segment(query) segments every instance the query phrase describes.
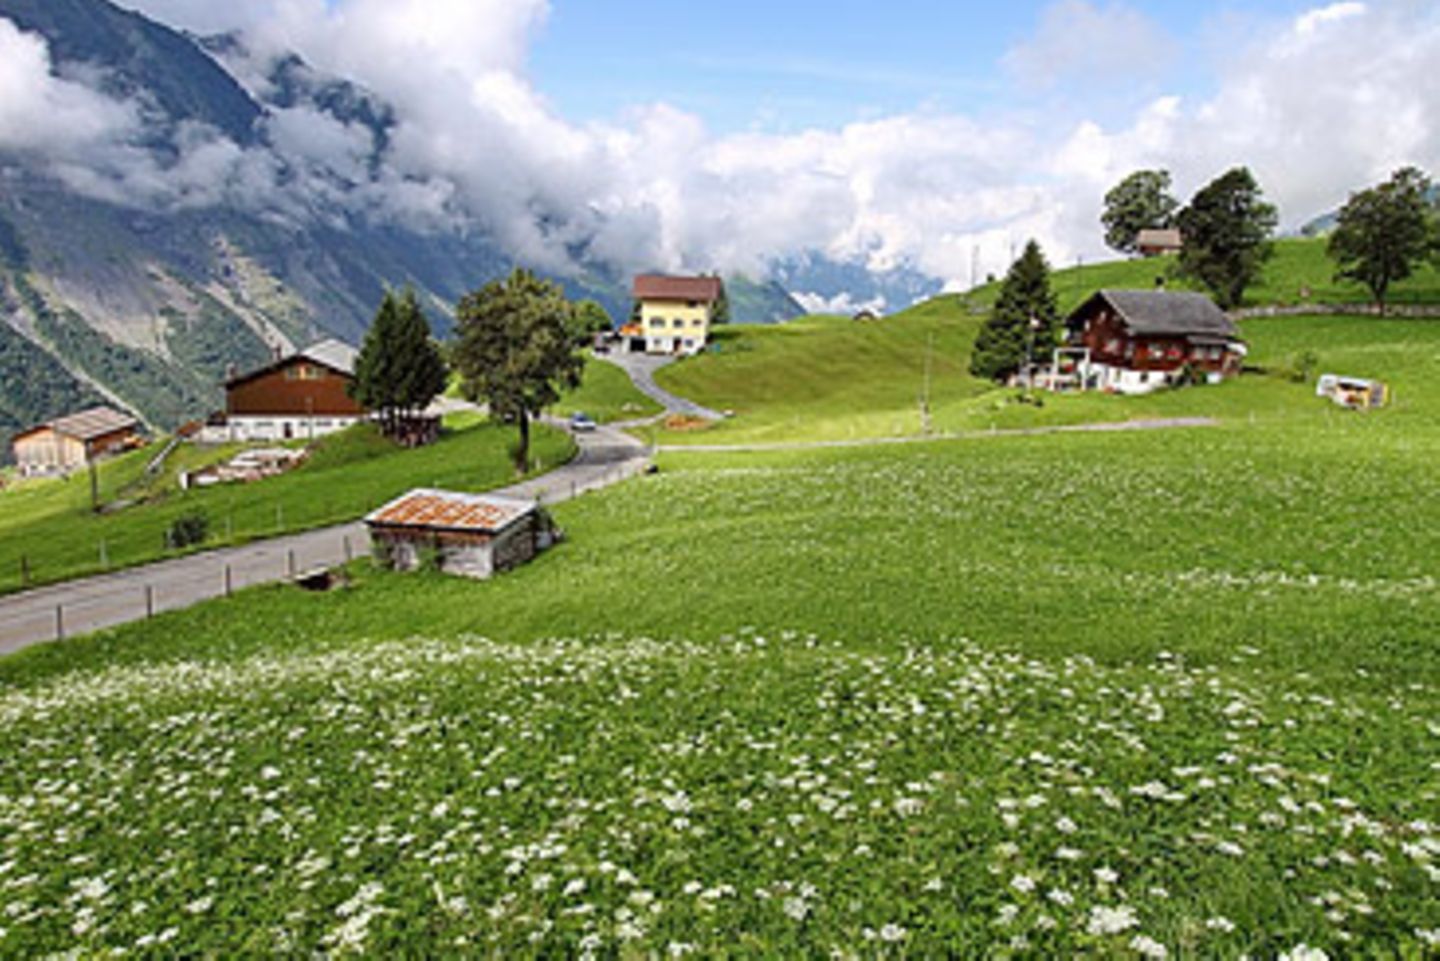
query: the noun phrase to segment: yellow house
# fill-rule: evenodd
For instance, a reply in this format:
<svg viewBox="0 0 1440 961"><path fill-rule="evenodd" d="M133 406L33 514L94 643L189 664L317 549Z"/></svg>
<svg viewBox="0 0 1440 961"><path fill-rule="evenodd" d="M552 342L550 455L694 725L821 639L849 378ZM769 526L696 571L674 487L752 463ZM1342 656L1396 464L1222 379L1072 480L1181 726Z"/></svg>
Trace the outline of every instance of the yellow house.
<svg viewBox="0 0 1440 961"><path fill-rule="evenodd" d="M639 306L639 337L643 337L645 352L651 354L695 354L705 349L717 308L723 299L723 286L719 277L676 277L653 275L642 275L635 278L632 295Z"/></svg>

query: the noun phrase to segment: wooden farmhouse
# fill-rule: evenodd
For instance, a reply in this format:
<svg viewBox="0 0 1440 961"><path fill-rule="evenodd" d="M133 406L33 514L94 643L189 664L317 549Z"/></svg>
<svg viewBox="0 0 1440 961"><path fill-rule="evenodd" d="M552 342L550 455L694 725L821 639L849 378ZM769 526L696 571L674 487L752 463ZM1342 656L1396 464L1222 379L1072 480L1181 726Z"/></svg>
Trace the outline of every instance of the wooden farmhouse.
<svg viewBox="0 0 1440 961"><path fill-rule="evenodd" d="M1183 250L1183 238L1180 230L1171 228L1165 229L1144 229L1139 232L1136 241L1136 250L1143 257L1150 258L1170 254L1177 254Z"/></svg>
<svg viewBox="0 0 1440 961"><path fill-rule="evenodd" d="M13 453L22 476L36 476L66 474L83 468L90 462L144 445L139 422L135 418L103 405L53 420L18 434L12 440Z"/></svg>
<svg viewBox="0 0 1440 961"><path fill-rule="evenodd" d="M1238 374L1248 351L1233 321L1205 294L1156 290L1102 290L1095 294L1067 318L1067 345L1056 352L1051 381L1058 388L1096 389L1127 394L1145 393L1186 380L1215 383Z"/></svg>
<svg viewBox="0 0 1440 961"><path fill-rule="evenodd" d="M642 274L634 279L632 294L639 309L639 319L622 331L632 350L641 349L650 354L696 354L705 348L723 293L723 282L717 277L679 277Z"/></svg>
<svg viewBox="0 0 1440 961"><path fill-rule="evenodd" d="M331 339L278 359L258 369L229 379L225 384L226 409L223 415L212 417L200 434L203 441L213 443L311 439L335 432L367 419L368 413L349 395L357 352L347 344Z"/></svg>
<svg viewBox="0 0 1440 961"><path fill-rule="evenodd" d="M492 496L419 489L410 492L371 513L364 519L371 533L374 555L396 570L415 570L431 561L443 572L482 580L524 564L554 544L558 535L547 514L533 502Z"/></svg>

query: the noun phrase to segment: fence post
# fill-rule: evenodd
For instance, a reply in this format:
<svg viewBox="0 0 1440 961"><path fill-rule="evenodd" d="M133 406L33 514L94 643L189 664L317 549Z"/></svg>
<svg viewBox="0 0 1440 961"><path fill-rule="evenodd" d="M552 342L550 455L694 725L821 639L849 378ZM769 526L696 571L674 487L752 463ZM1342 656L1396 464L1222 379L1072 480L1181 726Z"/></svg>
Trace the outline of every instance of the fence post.
<svg viewBox="0 0 1440 961"><path fill-rule="evenodd" d="M20 570L21 586L24 587L28 586L31 578L30 573L30 567L28 559L28 555L22 554L20 560Z"/></svg>
<svg viewBox="0 0 1440 961"><path fill-rule="evenodd" d="M145 589L146 618L151 619L154 615L154 595L153 586L146 584Z"/></svg>
<svg viewBox="0 0 1440 961"><path fill-rule="evenodd" d="M343 536L343 545L344 559L347 564L353 561L353 551L350 536L347 534Z"/></svg>
<svg viewBox="0 0 1440 961"><path fill-rule="evenodd" d="M55 622L56 640L64 640L64 635L63 609L62 605L57 603L55 610Z"/></svg>
<svg viewBox="0 0 1440 961"><path fill-rule="evenodd" d="M233 591L232 574L232 569L230 564L226 564L224 570L224 596L228 598L232 596Z"/></svg>
<svg viewBox="0 0 1440 961"><path fill-rule="evenodd" d="M294 549L287 550L287 568L288 576L293 579L296 573L296 559Z"/></svg>

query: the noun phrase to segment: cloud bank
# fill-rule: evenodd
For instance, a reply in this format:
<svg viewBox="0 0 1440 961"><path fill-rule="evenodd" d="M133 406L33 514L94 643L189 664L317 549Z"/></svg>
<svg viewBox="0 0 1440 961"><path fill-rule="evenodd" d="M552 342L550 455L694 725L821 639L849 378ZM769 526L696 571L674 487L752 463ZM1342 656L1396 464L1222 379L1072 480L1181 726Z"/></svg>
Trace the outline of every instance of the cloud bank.
<svg viewBox="0 0 1440 961"><path fill-rule="evenodd" d="M1104 255L1098 217L1104 190L1136 167L1167 166L1184 196L1233 164L1249 164L1292 226L1405 163L1440 168L1440 88L1429 81L1440 56L1440 12L1417 0L1380 0L1319 6L1288 22L1261 24L1215 63L1215 90L1203 99L1158 96L1118 124L1084 119L1083 103L1060 117L1027 111L984 119L929 110L787 135L715 134L699 118L661 102L637 105L621 122L582 125L559 116L526 76L526 53L550 12L546 0L334 0L270 0L222 7L207 0L131 0L159 20L199 31L242 29L250 53L227 61L237 78L263 97L271 57L293 49L321 72L351 79L394 107L395 124L381 144L366 126L341 122L308 102L273 111L266 123L267 147L243 150L207 128L182 128L173 155L159 160L142 147L146 106L101 94L94 78L55 70L42 41L0 23L0 149L39 158L73 186L109 200L174 206L234 203L264 206L270 215L293 218L365 216L429 229L479 227L495 235L521 261L556 271L577 270L577 259L618 269L760 270L771 259L810 249L879 269L908 264L959 288L1003 269L1024 239L1036 237L1057 264ZM1102 69L1091 56L1174 56L1174 47L1133 7L1061 0L1042 16L1034 38L1007 55L1001 67L1027 75L1038 87Z"/></svg>

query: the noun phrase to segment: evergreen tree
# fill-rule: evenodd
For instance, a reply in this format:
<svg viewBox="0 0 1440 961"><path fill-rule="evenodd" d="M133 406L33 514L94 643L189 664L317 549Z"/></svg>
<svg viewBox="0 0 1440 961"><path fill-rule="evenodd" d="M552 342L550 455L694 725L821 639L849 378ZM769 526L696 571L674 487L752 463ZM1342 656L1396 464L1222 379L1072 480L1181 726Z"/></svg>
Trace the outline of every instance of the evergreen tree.
<svg viewBox="0 0 1440 961"><path fill-rule="evenodd" d="M1048 358L1059 342L1059 310L1049 279L1049 266L1038 243L1032 239L1007 274L992 313L978 335L971 361L971 371L975 376L995 380L1002 380L1017 373L1025 365L1027 354L1034 360Z"/></svg>
<svg viewBox="0 0 1440 961"><path fill-rule="evenodd" d="M1276 209L1262 199L1262 191L1249 170L1243 166L1227 172L1199 191L1176 219L1186 242L1178 260L1181 275L1196 279L1211 291L1222 308L1232 309L1240 305L1245 289L1259 278L1265 262L1274 252L1269 239L1277 223Z"/></svg>
<svg viewBox="0 0 1440 961"><path fill-rule="evenodd" d="M719 288L719 295L713 310L713 322L716 326L731 323L731 309L727 291L722 279Z"/></svg>
<svg viewBox="0 0 1440 961"><path fill-rule="evenodd" d="M1106 194L1102 223L1106 230L1105 241L1111 248L1124 253L1135 253L1138 235L1144 229L1173 227L1178 202L1170 195L1171 177L1167 170L1140 170L1129 175Z"/></svg>
<svg viewBox="0 0 1440 961"><path fill-rule="evenodd" d="M362 405L380 415L383 429L387 436L396 437L403 421L426 408L446 387L447 371L439 349L432 339L430 328L413 290L408 287L401 295L387 291L357 356L351 394Z"/></svg>
<svg viewBox="0 0 1440 961"><path fill-rule="evenodd" d="M462 298L457 307L455 363L462 377L462 390L468 399L487 402L494 417L517 424L520 434L514 457L517 472L523 474L528 464L531 419L559 399L561 388L574 388L580 384L584 363L583 355L575 351L571 335L574 309L558 286L518 267L506 280L492 282Z"/></svg>
<svg viewBox="0 0 1440 961"><path fill-rule="evenodd" d="M1434 249L1434 218L1429 200L1430 181L1424 173L1412 166L1395 172L1386 183L1352 195L1339 213L1338 223L1328 242L1327 252L1337 263L1336 279L1357 281L1366 285L1383 314L1390 285L1409 277L1414 267Z"/></svg>

